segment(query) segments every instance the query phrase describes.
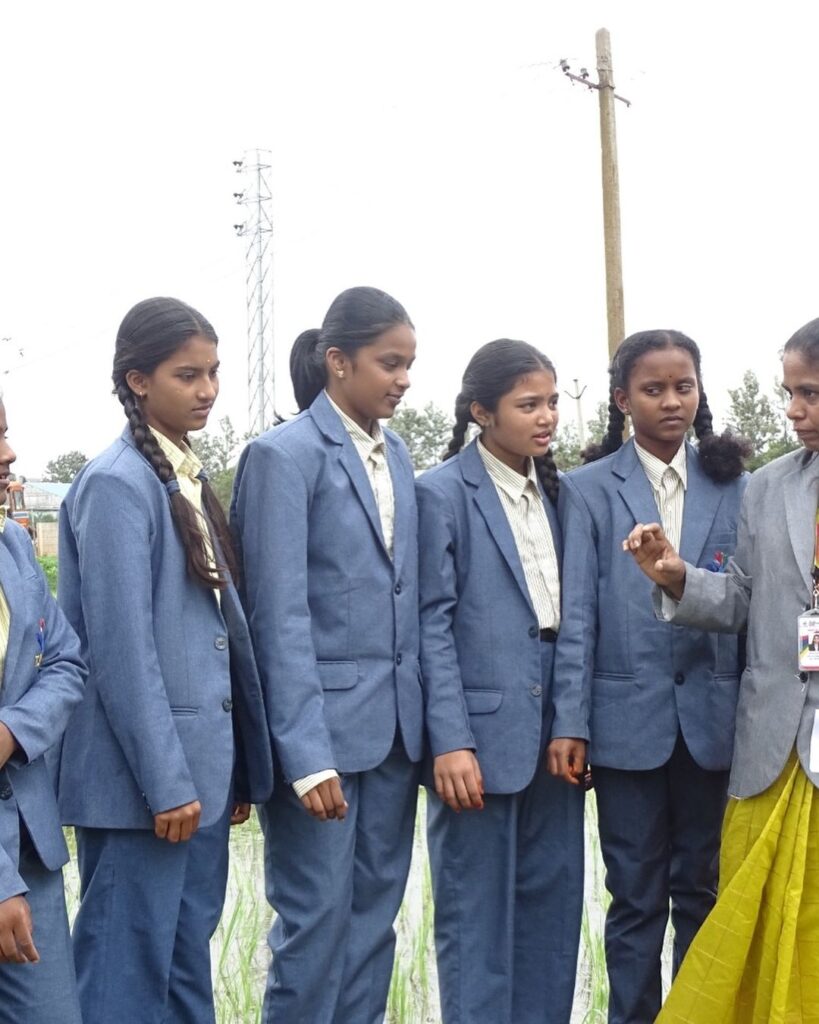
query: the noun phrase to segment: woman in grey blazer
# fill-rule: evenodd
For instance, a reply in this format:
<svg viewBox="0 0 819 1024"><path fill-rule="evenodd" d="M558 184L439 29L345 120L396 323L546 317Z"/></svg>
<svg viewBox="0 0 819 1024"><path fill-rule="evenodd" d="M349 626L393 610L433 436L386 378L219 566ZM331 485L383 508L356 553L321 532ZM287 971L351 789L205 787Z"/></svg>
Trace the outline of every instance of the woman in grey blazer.
<svg viewBox="0 0 819 1024"><path fill-rule="evenodd" d="M799 662L800 616L816 606L817 504L819 494L819 318L797 331L784 347L783 384L791 399L786 412L803 447L761 468L752 477L743 502L736 550L724 574L709 573L682 561L657 524L635 526L624 543L645 573L666 592L655 592L656 610L678 624L731 633L748 628L748 656L740 687L729 802L723 833L719 900L690 948L659 1021L730 1022L816 1019L815 979L819 970L819 924L815 910L819 886L819 825L817 724L819 677Z"/></svg>

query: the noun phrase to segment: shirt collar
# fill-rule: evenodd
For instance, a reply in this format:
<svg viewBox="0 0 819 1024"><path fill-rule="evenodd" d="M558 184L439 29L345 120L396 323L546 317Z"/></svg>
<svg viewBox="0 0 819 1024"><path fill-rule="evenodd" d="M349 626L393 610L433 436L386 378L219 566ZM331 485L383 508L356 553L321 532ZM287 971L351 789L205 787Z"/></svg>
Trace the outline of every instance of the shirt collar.
<svg viewBox="0 0 819 1024"><path fill-rule="evenodd" d="M685 441L681 444L671 461L667 464L640 446L635 440L633 445L646 474L653 488L659 491L665 473L670 470L677 474L682 484L683 489L687 489L687 467Z"/></svg>
<svg viewBox="0 0 819 1024"><path fill-rule="evenodd" d="M185 441L179 447L161 432L152 427L151 431L163 452L168 459L176 477L184 476L195 480L203 468L201 461Z"/></svg>
<svg viewBox="0 0 819 1024"><path fill-rule="evenodd" d="M0 508L0 535L4 532L5 527L7 518L7 509L5 505Z"/></svg>
<svg viewBox="0 0 819 1024"><path fill-rule="evenodd" d="M478 436L475 442L484 465L492 481L506 493L515 503L519 502L525 493L533 487L539 498L540 495L537 479L537 475L533 459L527 458L527 475L522 475L509 467L489 451Z"/></svg>
<svg viewBox="0 0 819 1024"><path fill-rule="evenodd" d="M373 433L369 434L354 420L350 417L330 398L329 394L325 391L328 402L340 418L345 429L355 444L365 450L369 455L376 451L384 449L384 435L379 420L373 420Z"/></svg>

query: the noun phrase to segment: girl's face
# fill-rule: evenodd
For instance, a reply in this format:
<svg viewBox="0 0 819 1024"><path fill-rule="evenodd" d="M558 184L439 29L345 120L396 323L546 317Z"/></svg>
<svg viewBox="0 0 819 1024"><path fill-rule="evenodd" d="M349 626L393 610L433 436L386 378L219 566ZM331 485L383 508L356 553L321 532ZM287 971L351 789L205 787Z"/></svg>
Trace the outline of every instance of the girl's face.
<svg viewBox="0 0 819 1024"><path fill-rule="evenodd" d="M695 366L691 355L683 348L673 346L666 348L647 351L634 362L626 390L615 388L614 397L620 411L631 416L635 439L643 448L663 461L670 462L678 450L694 420L699 402L699 393Z"/></svg>
<svg viewBox="0 0 819 1024"><path fill-rule="evenodd" d="M526 472L526 458L544 455L549 448L559 420L558 399L555 377L550 371L544 369L529 373L517 381L513 388L500 398L494 412L487 410L479 403L473 402L471 408L473 418L482 428L481 440L489 451L512 469L522 474Z"/></svg>
<svg viewBox="0 0 819 1024"><path fill-rule="evenodd" d="M16 455L9 443L6 436L8 430L6 413L4 403L0 400L0 505L4 502L7 489L10 479L10 466L16 459Z"/></svg>
<svg viewBox="0 0 819 1024"><path fill-rule="evenodd" d="M328 394L337 405L366 431L370 432L374 420L391 418L410 385L409 371L415 359L416 339L414 330L407 324L398 324L383 332L370 344L362 346L351 356L334 347L327 350Z"/></svg>
<svg viewBox="0 0 819 1024"><path fill-rule="evenodd" d="M178 445L188 432L203 429L219 390L217 344L201 335L193 335L149 375L136 370L127 371L126 381L139 400L147 423Z"/></svg>
<svg viewBox="0 0 819 1024"><path fill-rule="evenodd" d="M786 352L783 358L783 388L791 398L786 412L801 443L810 451L819 451L819 367L807 361L802 353L798 351Z"/></svg>

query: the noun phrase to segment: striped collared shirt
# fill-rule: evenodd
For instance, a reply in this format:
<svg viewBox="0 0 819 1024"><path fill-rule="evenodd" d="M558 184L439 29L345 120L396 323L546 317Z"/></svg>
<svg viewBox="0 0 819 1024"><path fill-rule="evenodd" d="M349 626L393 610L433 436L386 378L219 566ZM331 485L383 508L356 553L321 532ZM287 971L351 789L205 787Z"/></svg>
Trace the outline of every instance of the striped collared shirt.
<svg viewBox="0 0 819 1024"><path fill-rule="evenodd" d="M10 610L1 586L0 588L0 686L2 686L3 676L8 645L10 625ZM4 532L6 521L6 507L0 508L0 533Z"/></svg>
<svg viewBox="0 0 819 1024"><path fill-rule="evenodd" d="M187 443L183 441L180 447L155 428L150 428L160 447L170 463L179 484L180 492L194 508L199 518L209 564L214 569L216 565L209 525L203 513L202 498L202 483L198 476L203 468L202 463ZM220 591L214 588L213 593L220 604Z"/></svg>
<svg viewBox="0 0 819 1024"><path fill-rule="evenodd" d="M380 424L377 420L373 421L373 434L369 434L333 402L329 395L325 392L331 406L339 416L363 463L372 488L379 515L384 543L391 558L393 554L394 526L394 495L391 478L386 456L386 441Z"/></svg>
<svg viewBox="0 0 819 1024"><path fill-rule="evenodd" d="M511 529L522 565L529 594L540 628L558 629L560 622L560 578L553 537L538 483L537 472L532 459L527 460L527 476L517 473L489 452L478 438L475 442L484 465L495 487Z"/></svg>
<svg viewBox="0 0 819 1024"><path fill-rule="evenodd" d="M687 469L685 443L681 445L671 461L667 464L641 447L634 441L634 448L649 481L659 513L663 529L667 538L675 550L679 550L683 518L685 491L687 487Z"/></svg>

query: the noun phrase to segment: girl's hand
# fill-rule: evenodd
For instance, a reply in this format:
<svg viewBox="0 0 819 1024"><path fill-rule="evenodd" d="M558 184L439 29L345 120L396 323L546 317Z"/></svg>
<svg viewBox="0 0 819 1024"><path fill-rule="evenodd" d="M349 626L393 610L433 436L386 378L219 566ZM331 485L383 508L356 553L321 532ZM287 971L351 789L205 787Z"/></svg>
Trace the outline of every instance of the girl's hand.
<svg viewBox="0 0 819 1024"><path fill-rule="evenodd" d="M546 766L550 774L563 779L573 785L580 785L584 778L585 770L587 744L584 740L573 738L555 738L549 743L546 754Z"/></svg>
<svg viewBox="0 0 819 1024"><path fill-rule="evenodd" d="M683 594L685 585L685 564L667 539L660 525L654 523L646 525L637 524L623 542L623 551L630 551L641 570L654 582L676 600L680 600Z"/></svg>
<svg viewBox="0 0 819 1024"><path fill-rule="evenodd" d="M434 760L434 778L436 793L441 800L457 813L464 809L483 810L483 780L478 760L473 751L466 749L462 749L449 752L436 756Z"/></svg>
<svg viewBox="0 0 819 1024"><path fill-rule="evenodd" d="M318 784L301 798L303 805L310 814L322 821L329 819L343 820L346 816L348 805L344 797L340 779L336 776Z"/></svg>
<svg viewBox="0 0 819 1024"><path fill-rule="evenodd" d="M154 815L155 827L155 836L173 843L189 840L198 828L201 812L201 803L197 800Z"/></svg>
<svg viewBox="0 0 819 1024"><path fill-rule="evenodd" d="M28 902L23 896L17 895L0 902L0 963L35 963L39 961L39 954L33 942L33 928L31 914Z"/></svg>
<svg viewBox="0 0 819 1024"><path fill-rule="evenodd" d="M248 803L237 803L233 805L230 821L231 826L242 824L247 821L250 816L252 804Z"/></svg>

